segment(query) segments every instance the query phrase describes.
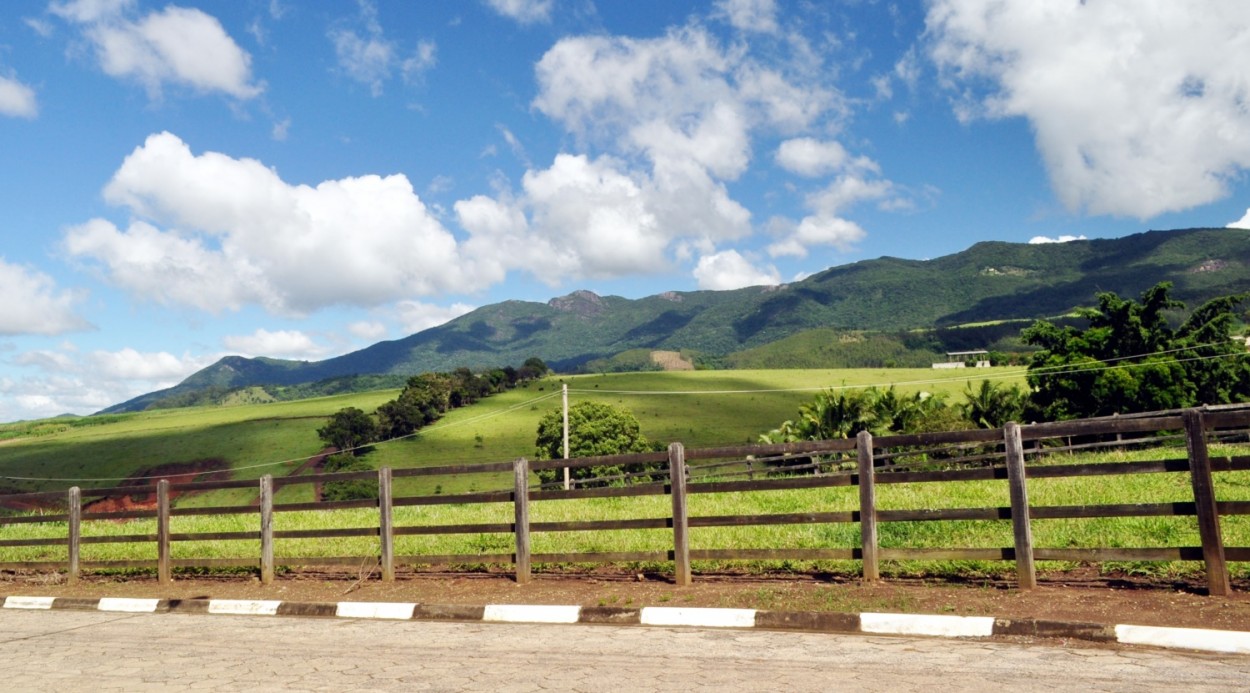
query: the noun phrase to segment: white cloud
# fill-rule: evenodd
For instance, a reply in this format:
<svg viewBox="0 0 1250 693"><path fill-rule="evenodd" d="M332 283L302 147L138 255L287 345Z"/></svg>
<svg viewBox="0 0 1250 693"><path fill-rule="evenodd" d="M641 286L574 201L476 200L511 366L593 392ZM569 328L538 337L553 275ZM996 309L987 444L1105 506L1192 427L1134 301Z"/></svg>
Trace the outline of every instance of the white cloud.
<svg viewBox="0 0 1250 693"><path fill-rule="evenodd" d="M544 23L550 21L550 17L553 6L553 0L486 0L486 4L500 14L522 24Z"/></svg>
<svg viewBox="0 0 1250 693"><path fill-rule="evenodd" d="M316 343L309 335L297 330L283 330L271 331L261 328L249 335L237 335L223 337L223 344L227 350L245 356L252 357L263 356L277 358L313 360L326 355L329 350L325 347Z"/></svg>
<svg viewBox="0 0 1250 693"><path fill-rule="evenodd" d="M106 380L136 380L154 383L177 382L215 361L216 357L210 359L185 357L180 358L166 352L140 352L132 348L125 348L117 352L94 351L87 355L86 363L91 373Z"/></svg>
<svg viewBox="0 0 1250 693"><path fill-rule="evenodd" d="M1057 196L1071 210L1146 218L1203 204L1227 196L1229 181L1250 167L1250 111L1242 62L1229 57L1250 54L1250 9L1243 0L1211 0L1199 4L1154 0L1047 3L1006 3L995 0L937 0L930 5L927 21L931 55L949 86L961 96L956 111L963 119L1021 117L1028 118Z"/></svg>
<svg viewBox="0 0 1250 693"><path fill-rule="evenodd" d="M328 35L335 48L340 69L351 78L370 87L372 95L376 97L383 93L383 86L397 68L406 80L413 81L436 64L436 43L429 41L420 41L416 49L410 57L401 59L399 45L385 37L382 27L378 19L376 6L368 0L359 0L361 31L339 25L331 29Z"/></svg>
<svg viewBox="0 0 1250 693"><path fill-rule="evenodd" d="M347 327L347 330L358 339L375 342L386 337L388 333L388 329L382 322L376 321L358 321L350 323Z"/></svg>
<svg viewBox="0 0 1250 693"><path fill-rule="evenodd" d="M1227 228L1235 228L1250 229L1250 209L1247 209L1246 213L1240 220L1229 223Z"/></svg>
<svg viewBox="0 0 1250 693"><path fill-rule="evenodd" d="M7 77L0 75L0 115L32 119L36 117L38 113L37 101L33 89L17 80L16 77Z"/></svg>
<svg viewBox="0 0 1250 693"><path fill-rule="evenodd" d="M93 46L101 68L109 76L135 79L145 86L151 95L160 96L163 86L170 84L188 87L201 92L221 92L239 99L251 99L264 89L253 81L250 55L236 44L216 18L199 10L171 5L136 19L130 17L134 3L127 0L79 0L75 2L52 3L50 11L70 22L83 25L83 33Z"/></svg>
<svg viewBox="0 0 1250 693"><path fill-rule="evenodd" d="M88 414L145 393L170 387L217 360L219 355L177 356L164 352L142 352L129 347L116 351L96 351L81 353L71 344L64 344L58 349L27 351L14 356L10 363L38 372L24 377L0 379L0 420L48 417L66 413Z"/></svg>
<svg viewBox="0 0 1250 693"><path fill-rule="evenodd" d="M482 275L461 257L455 238L431 215L404 175L356 177L325 181L315 187L289 184L258 161L209 152L195 156L177 136L165 132L150 137L128 156L104 190L105 200L126 206L142 218L122 231L106 220L94 219L67 231L64 244L70 255L100 264L112 282L144 298L218 312L256 303L277 314L299 315L330 305L376 306L404 297L467 291L501 280L503 275Z"/></svg>
<svg viewBox="0 0 1250 693"><path fill-rule="evenodd" d="M775 268L770 267L766 270L758 269L734 249L701 257L693 273L698 282L699 288L707 290L727 290L760 285L775 285L780 283L779 274Z"/></svg>
<svg viewBox="0 0 1250 693"><path fill-rule="evenodd" d="M727 18L731 25L740 30L747 32L775 33L778 29L775 0L717 0L716 5L717 10Z"/></svg>
<svg viewBox="0 0 1250 693"><path fill-rule="evenodd" d="M406 335L414 334L421 331L444 324L455 318L473 311L475 306L459 303L448 306L440 306L414 301L402 301L397 304L396 309L397 316Z"/></svg>
<svg viewBox="0 0 1250 693"><path fill-rule="evenodd" d="M55 335L90 328L89 324L75 312L75 306L82 297L73 292L58 290L53 279L47 275L32 269L9 263L0 257L0 296L4 297L0 304L0 335L9 336L34 334L43 335Z"/></svg>
<svg viewBox="0 0 1250 693"><path fill-rule="evenodd" d="M842 169L850 157L844 147L836 141L823 141L810 138L798 138L783 141L777 151L775 159L780 166L791 172L808 177L818 177Z"/></svg>
<svg viewBox="0 0 1250 693"><path fill-rule="evenodd" d="M1053 238L1044 236L1034 236L1027 242L1030 244L1043 244L1064 243L1081 240L1086 240L1086 236L1082 235L1061 235Z"/></svg>

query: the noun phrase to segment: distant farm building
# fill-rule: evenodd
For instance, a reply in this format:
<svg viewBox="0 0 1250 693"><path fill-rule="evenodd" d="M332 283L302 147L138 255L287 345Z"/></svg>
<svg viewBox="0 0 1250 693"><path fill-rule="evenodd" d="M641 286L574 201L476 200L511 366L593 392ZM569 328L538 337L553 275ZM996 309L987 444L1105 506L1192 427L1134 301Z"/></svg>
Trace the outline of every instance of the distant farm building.
<svg viewBox="0 0 1250 693"><path fill-rule="evenodd" d="M976 368L990 367L990 363L987 350L972 350L970 351L960 351L946 352L947 361L931 364L934 369L954 368L966 368L969 362L973 362Z"/></svg>

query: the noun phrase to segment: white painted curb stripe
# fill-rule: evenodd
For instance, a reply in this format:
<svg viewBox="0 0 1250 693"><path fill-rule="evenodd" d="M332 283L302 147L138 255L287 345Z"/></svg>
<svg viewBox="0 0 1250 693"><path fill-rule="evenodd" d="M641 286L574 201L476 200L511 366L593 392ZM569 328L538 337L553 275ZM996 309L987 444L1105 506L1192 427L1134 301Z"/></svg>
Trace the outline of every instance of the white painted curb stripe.
<svg viewBox="0 0 1250 693"><path fill-rule="evenodd" d="M485 605L483 621L533 623L559 623L570 624L578 622L580 615L580 606L519 605Z"/></svg>
<svg viewBox="0 0 1250 693"><path fill-rule="evenodd" d="M54 597L36 597L14 596L9 596L5 599L4 608L15 609L51 609Z"/></svg>
<svg viewBox="0 0 1250 693"><path fill-rule="evenodd" d="M276 615L280 601L252 600L220 600L214 599L209 602L208 613L213 614L238 615Z"/></svg>
<svg viewBox="0 0 1250 693"><path fill-rule="evenodd" d="M963 637L990 637L993 633L994 617L970 617L939 615L861 613L860 617L861 631L867 633Z"/></svg>
<svg viewBox="0 0 1250 693"><path fill-rule="evenodd" d="M641 625L668 626L684 626L726 628L752 628L755 624L756 609L662 607L646 607L641 610Z"/></svg>
<svg viewBox="0 0 1250 693"><path fill-rule="evenodd" d="M1233 631L1125 625L1116 625L1115 630L1117 638L1120 643L1175 648L1182 648L1227 653L1250 654L1250 633Z"/></svg>
<svg viewBox="0 0 1250 693"><path fill-rule="evenodd" d="M146 613L156 612L160 599L113 598L101 598L98 603L97 607L99 611Z"/></svg>
<svg viewBox="0 0 1250 693"><path fill-rule="evenodd" d="M336 609L336 616L347 618L382 619L391 619L408 620L412 619L415 608L415 603L380 603L358 602L338 602Z"/></svg>

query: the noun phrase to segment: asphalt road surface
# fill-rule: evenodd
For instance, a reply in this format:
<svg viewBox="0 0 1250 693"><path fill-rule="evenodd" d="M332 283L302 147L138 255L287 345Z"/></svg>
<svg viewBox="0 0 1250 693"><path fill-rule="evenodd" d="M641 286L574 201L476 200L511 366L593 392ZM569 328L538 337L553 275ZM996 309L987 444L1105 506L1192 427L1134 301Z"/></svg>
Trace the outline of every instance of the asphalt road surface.
<svg viewBox="0 0 1250 693"><path fill-rule="evenodd" d="M1250 688L1250 657L1156 650L809 633L637 627L540 625L83 612L6 610L0 613L0 687L7 691L325 690L486 691L808 691L948 691L952 690L1091 691L1244 691Z"/></svg>

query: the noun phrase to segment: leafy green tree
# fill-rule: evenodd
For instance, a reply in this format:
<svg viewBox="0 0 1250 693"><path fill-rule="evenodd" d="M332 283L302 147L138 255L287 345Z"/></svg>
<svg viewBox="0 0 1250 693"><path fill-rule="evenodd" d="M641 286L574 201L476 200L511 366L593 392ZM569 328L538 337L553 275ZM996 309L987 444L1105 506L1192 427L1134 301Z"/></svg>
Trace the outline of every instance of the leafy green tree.
<svg viewBox="0 0 1250 693"><path fill-rule="evenodd" d="M340 410L330 417L325 425L317 430L319 437L329 445L342 451L357 455L365 451L366 447L376 439L377 427L373 419L363 411L355 407L348 407Z"/></svg>
<svg viewBox="0 0 1250 693"><path fill-rule="evenodd" d="M971 383L967 384L964 391L965 401L960 407L963 418L979 428L999 428L1011 421L1021 421L1027 401L1027 394L1017 385L1008 386L983 379L975 390Z"/></svg>
<svg viewBox="0 0 1250 693"><path fill-rule="evenodd" d="M652 451L654 446L642 433L638 420L629 411L598 402L585 401L569 407L569 457L587 457ZM538 425L536 441L536 455L538 459L561 459L563 455L563 410L557 407L544 415ZM629 473L652 471L653 465L602 465L591 467L577 467L570 470L572 479L585 479ZM563 478L563 470L542 470L537 473L542 483L551 483ZM632 480L645 481L646 477Z"/></svg>
<svg viewBox="0 0 1250 693"><path fill-rule="evenodd" d="M1021 333L1026 343L1042 348L1029 362L1030 410L1040 420L1057 420L1241 401L1250 398L1250 363L1243 343L1233 342L1231 331L1235 321L1234 309L1246 295L1225 296L1205 303L1173 330L1167 316L1185 307L1168 296L1172 285L1165 281L1143 292L1140 303L1108 292L1097 294L1098 306L1078 311L1088 324L1084 329L1039 321Z"/></svg>

